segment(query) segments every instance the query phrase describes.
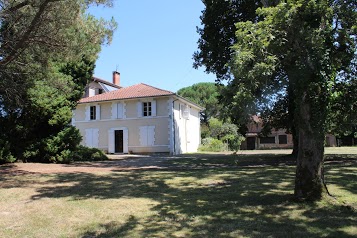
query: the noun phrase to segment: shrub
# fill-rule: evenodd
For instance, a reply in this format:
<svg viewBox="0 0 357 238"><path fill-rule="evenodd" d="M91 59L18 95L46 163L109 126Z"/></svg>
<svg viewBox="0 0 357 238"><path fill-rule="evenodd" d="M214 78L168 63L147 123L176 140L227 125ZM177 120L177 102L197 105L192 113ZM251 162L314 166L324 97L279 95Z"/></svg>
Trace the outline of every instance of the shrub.
<svg viewBox="0 0 357 238"><path fill-rule="evenodd" d="M70 163L73 159L74 152L78 149L78 146L81 140L81 136L79 130L72 126L68 126L70 127L65 128L56 135L49 138L44 139L43 144L44 142L45 146L35 146L38 148L39 152L35 155L41 158L40 162L66 163Z"/></svg>
<svg viewBox="0 0 357 238"><path fill-rule="evenodd" d="M227 144L225 144L220 140L213 138L206 138L202 140L202 144L199 148L200 151L205 151L216 152L227 151L228 149L228 148Z"/></svg>
<svg viewBox="0 0 357 238"><path fill-rule="evenodd" d="M4 141L0 139L0 164L8 163L12 163L16 161L16 158L11 154L10 147L10 143L8 141Z"/></svg>
<svg viewBox="0 0 357 238"><path fill-rule="evenodd" d="M241 143L245 138L239 134L235 135L234 135L230 134L232 135L227 135L221 139L225 142L227 142L229 150L237 152L240 148Z"/></svg>
<svg viewBox="0 0 357 238"><path fill-rule="evenodd" d="M91 148L83 146L79 146L77 150L73 153L72 159L75 161L97 161L108 160L108 158L104 153L103 151L96 148Z"/></svg>

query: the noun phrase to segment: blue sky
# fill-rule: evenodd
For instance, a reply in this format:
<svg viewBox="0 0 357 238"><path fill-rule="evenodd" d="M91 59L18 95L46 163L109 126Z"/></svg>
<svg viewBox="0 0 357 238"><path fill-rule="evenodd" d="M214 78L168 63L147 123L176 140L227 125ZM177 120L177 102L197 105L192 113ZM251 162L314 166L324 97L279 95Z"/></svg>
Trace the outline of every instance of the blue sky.
<svg viewBox="0 0 357 238"><path fill-rule="evenodd" d="M118 24L118 27L114 34L112 43L108 46L103 46L98 61L97 59L94 75L105 80L111 81L113 71L117 69L121 74L121 86L128 86L140 83L145 83L157 87L175 92L182 87L186 87L199 82L214 82L215 78L214 75L209 75L205 73L203 67L197 70L192 67L193 62L192 57L193 53L197 50L197 41L199 36L196 32L196 26L200 25L200 16L204 6L201 0L182 0L178 1L168 0L115 0L113 8L101 7L93 7L89 9L90 13L98 17L109 19L113 16Z"/></svg>

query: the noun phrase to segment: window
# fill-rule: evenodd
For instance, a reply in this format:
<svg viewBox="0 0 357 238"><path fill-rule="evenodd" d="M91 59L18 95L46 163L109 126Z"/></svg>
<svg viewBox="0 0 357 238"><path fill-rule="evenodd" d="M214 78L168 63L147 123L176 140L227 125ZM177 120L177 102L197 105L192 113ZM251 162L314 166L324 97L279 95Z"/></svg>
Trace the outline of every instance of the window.
<svg viewBox="0 0 357 238"><path fill-rule="evenodd" d="M279 144L287 144L287 135L279 135Z"/></svg>
<svg viewBox="0 0 357 238"><path fill-rule="evenodd" d="M179 117L180 119L183 118L188 120L189 119L190 111L190 107L188 105L180 104L179 105L179 113L180 117Z"/></svg>
<svg viewBox="0 0 357 238"><path fill-rule="evenodd" d="M152 116L152 107L151 102L143 102L143 115L144 117L151 116Z"/></svg>
<svg viewBox="0 0 357 238"><path fill-rule="evenodd" d="M98 94L103 94L103 89L98 89Z"/></svg>
<svg viewBox="0 0 357 238"><path fill-rule="evenodd" d="M95 96L95 89L91 88L89 88L88 91L88 95L89 97L94 96Z"/></svg>
<svg viewBox="0 0 357 238"><path fill-rule="evenodd" d="M275 144L275 137L261 137L260 139L260 143L263 144Z"/></svg>
<svg viewBox="0 0 357 238"><path fill-rule="evenodd" d="M96 106L90 106L90 120L96 120Z"/></svg>

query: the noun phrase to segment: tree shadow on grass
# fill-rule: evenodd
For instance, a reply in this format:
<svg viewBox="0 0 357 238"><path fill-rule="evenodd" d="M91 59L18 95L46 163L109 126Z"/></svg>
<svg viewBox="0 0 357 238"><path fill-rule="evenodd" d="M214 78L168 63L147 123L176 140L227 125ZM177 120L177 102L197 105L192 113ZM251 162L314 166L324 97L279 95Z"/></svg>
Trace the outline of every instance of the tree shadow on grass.
<svg viewBox="0 0 357 238"><path fill-rule="evenodd" d="M57 174L53 180L48 182L53 185L39 189L33 199L52 198L85 199L94 198L98 199L133 198L147 198L158 203L151 209L154 215L139 219L130 218L125 224L118 224L114 222L100 224L102 232L88 231L83 237L129 237L135 236L140 237L237 237L241 236L258 237L270 236L275 237L291 237L302 236L315 237L335 235L349 237L348 233L339 230L346 226L351 226L353 222L351 212L341 213L337 210L326 211L322 209L315 209L313 204L292 204L291 199L291 192L293 188L294 168L284 166L280 167L267 166L263 167L244 167L240 168L175 171L148 171L120 172L100 175L90 174ZM297 210L297 215L291 215L290 210ZM327 222L326 217L330 218Z"/></svg>
<svg viewBox="0 0 357 238"><path fill-rule="evenodd" d="M92 231L88 231L83 234L81 234L81 237L86 238L94 238L92 237L101 238L124 237L130 237L130 233L139 223L138 219L133 216L130 216L124 224L119 224L116 222L111 222L104 224L100 224L98 228L98 230L100 230L104 232Z"/></svg>
<svg viewBox="0 0 357 238"><path fill-rule="evenodd" d="M252 161L252 157L238 157L239 162L234 162L237 157L215 157L210 160L203 158L198 158L198 163L203 163L199 169L189 169L195 166L195 160L192 165L187 164L187 169L179 170L144 170L95 174L91 173L60 174L52 175L45 185L38 188L32 199L39 200L46 198L64 198L71 200L102 199L105 204L105 199L134 198L145 198L154 201L156 205L150 208L149 216L138 218L135 213L122 224L116 221L104 222L94 230L88 230L79 235L83 237L241 237L319 237L323 236L336 237L353 237L346 228L356 225L356 212L348 210L341 210L339 206L320 207L312 203L295 204L291 201L295 168L288 163L280 162L264 161L265 155ZM347 181L350 177L336 181L344 187L353 181ZM227 164L227 159L235 163L228 166L219 166ZM353 190L355 185L348 187ZM172 160L174 164L180 161ZM243 166L238 163L248 163ZM274 160L274 156L267 159Z"/></svg>

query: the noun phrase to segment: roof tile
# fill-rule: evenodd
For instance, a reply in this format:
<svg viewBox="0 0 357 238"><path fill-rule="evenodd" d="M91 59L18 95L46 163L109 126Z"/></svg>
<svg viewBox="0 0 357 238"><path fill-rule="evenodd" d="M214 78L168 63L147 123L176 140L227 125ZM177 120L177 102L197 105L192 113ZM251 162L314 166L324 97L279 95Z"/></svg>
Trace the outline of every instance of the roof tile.
<svg viewBox="0 0 357 238"><path fill-rule="evenodd" d="M87 103L94 102L107 101L114 100L126 99L139 98L148 97L161 96L172 95L176 94L170 91L160 89L143 83L140 83L135 85L123 88L113 91L102 94L97 95L90 97L83 98L78 102L81 103Z"/></svg>

